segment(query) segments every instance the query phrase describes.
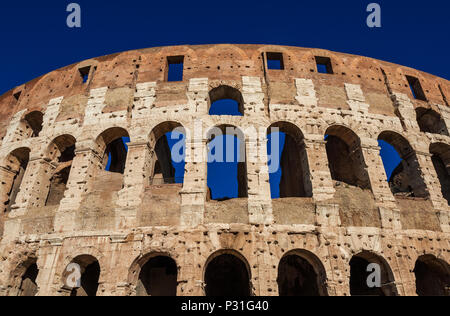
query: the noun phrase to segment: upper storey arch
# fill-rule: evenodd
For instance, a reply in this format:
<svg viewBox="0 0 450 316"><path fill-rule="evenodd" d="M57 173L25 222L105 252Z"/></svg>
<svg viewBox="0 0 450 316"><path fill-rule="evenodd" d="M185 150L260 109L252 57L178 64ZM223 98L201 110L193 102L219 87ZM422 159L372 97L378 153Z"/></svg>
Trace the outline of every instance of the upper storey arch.
<svg viewBox="0 0 450 316"><path fill-rule="evenodd" d="M245 112L244 107L244 100L241 92L236 88L232 87L228 85L221 85L209 91L209 115L223 115L240 116L244 116Z"/></svg>

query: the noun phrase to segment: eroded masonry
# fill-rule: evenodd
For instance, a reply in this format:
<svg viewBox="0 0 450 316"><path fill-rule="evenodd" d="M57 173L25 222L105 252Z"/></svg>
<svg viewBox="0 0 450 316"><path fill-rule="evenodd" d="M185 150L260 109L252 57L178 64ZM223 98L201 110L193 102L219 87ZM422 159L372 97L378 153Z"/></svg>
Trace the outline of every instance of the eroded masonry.
<svg viewBox="0 0 450 316"><path fill-rule="evenodd" d="M0 96L0 196L2 208L0 219L0 294L8 295L344 295L449 295L450 277L450 106L450 84L447 80L412 69L368 58L316 49L257 45L207 45L154 48L132 51L92 59L51 72ZM271 127L277 127L286 137L281 158L282 174L279 187L279 197L272 199L267 157L256 162L246 159L238 165L238 193L236 198L216 199L214 188L208 187L208 161L187 158L181 179L175 172L166 135L178 127L193 131L199 122L203 129L236 127L246 157L266 151ZM388 180L380 152L379 140L394 147L402 161ZM206 131L186 138L187 155L206 154L211 138ZM224 99L234 100L237 105L235 114L222 115L211 112L211 104ZM381 287L367 287L367 265L376 263L381 269ZM80 266L81 283L76 286L68 286L71 270L66 268L74 262ZM245 132L250 125L268 130L256 139L248 137Z"/></svg>

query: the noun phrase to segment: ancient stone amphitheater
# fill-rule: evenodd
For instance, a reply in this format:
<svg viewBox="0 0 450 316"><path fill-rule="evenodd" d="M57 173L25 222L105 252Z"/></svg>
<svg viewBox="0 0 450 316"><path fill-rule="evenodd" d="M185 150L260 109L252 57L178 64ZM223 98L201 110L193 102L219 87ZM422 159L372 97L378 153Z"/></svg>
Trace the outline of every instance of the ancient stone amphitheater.
<svg viewBox="0 0 450 316"><path fill-rule="evenodd" d="M369 58L316 49L257 45L205 45L142 49L91 59L54 71L10 91L0 97L0 196L3 207L0 219L0 295L178 295L182 296L223 295L449 295L450 229L450 126L450 82L420 71ZM262 158L239 164L239 198L214 200L208 186L208 162L204 157L208 150L210 127L239 127L247 158L259 152ZM251 126L266 131L277 126L286 136L281 162L280 198L272 199L267 156L267 132L251 137L244 132ZM182 181L175 181L166 134L181 126L186 132L185 172ZM393 146L403 160L388 182L379 147L380 139ZM222 99L236 100L241 115L210 115L211 104ZM366 281L368 264L378 264L381 281L380 287L370 287ZM81 283L70 286L74 271L67 267L74 263L80 267ZM170 79L170 66L182 65L182 79ZM124 147L123 138L129 136L130 142Z"/></svg>

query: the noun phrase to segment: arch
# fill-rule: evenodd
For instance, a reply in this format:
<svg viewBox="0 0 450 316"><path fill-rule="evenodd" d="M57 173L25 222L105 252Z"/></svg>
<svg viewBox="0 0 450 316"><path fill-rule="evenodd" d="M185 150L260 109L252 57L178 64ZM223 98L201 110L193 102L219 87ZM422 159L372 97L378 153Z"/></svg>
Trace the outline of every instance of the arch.
<svg viewBox="0 0 450 316"><path fill-rule="evenodd" d="M289 252L284 255L279 264L277 281L279 289L279 296L328 296L326 285L327 280L325 268L319 258L309 251L301 249L297 249Z"/></svg>
<svg viewBox="0 0 450 316"><path fill-rule="evenodd" d="M135 260L130 269L130 282L136 289L136 296L176 296L178 283L178 269L176 261L167 253L150 253Z"/></svg>
<svg viewBox="0 0 450 316"><path fill-rule="evenodd" d="M180 122L168 121L158 124L152 131L149 137L151 147L155 150L156 155L151 163L153 169L151 182L154 184L169 183L183 183L184 177L186 138L186 131ZM172 157L172 147L180 142L184 142L175 148L179 149L176 157Z"/></svg>
<svg viewBox="0 0 450 316"><path fill-rule="evenodd" d="M440 114L432 109L422 108L424 107L420 107L416 109L417 121L421 131L427 133L439 134L449 136L449 133L445 122Z"/></svg>
<svg viewBox="0 0 450 316"><path fill-rule="evenodd" d="M432 155L432 161L440 183L441 187L441 191L444 197L450 205L450 145L442 143L434 143L430 145L430 152Z"/></svg>
<svg viewBox="0 0 450 316"><path fill-rule="evenodd" d="M294 197L312 197L312 186L308 158L305 145L303 133L296 125L288 122L275 122L267 129L268 141L268 152L269 174L272 194L272 198L281 197L279 198ZM279 183L279 189L274 186ZM282 149L281 146L284 138L284 143Z"/></svg>
<svg viewBox="0 0 450 316"><path fill-rule="evenodd" d="M126 160L127 154L127 148L125 145L124 139L129 139L129 135L127 131L123 128L119 127L113 127L106 130L99 135L96 140L97 147L97 151L102 158L101 162L104 169L110 172L119 173L123 174L125 169Z"/></svg>
<svg viewBox="0 0 450 316"><path fill-rule="evenodd" d="M222 85L212 89L209 93L209 115L221 115L244 116L244 101L241 92L237 89L227 85Z"/></svg>
<svg viewBox="0 0 450 316"><path fill-rule="evenodd" d="M65 287L71 289L71 296L96 296L98 289L101 270L99 262L97 258L91 255L86 254L84 255L80 255L72 259L70 263L74 263L78 265L80 269L79 280L79 284L74 287L71 287L70 284L77 283L77 276L73 269L70 265L71 264L67 265L62 275L62 279Z"/></svg>
<svg viewBox="0 0 450 316"><path fill-rule="evenodd" d="M364 251L354 256L353 256L350 262L350 292L352 296L397 296L398 294L393 273L387 261L382 257L372 252ZM370 264L377 264L380 268L380 282L381 287L369 287L368 280L373 272L373 270L367 271Z"/></svg>
<svg viewBox="0 0 450 316"><path fill-rule="evenodd" d="M15 296L25 296L29 297L34 296L38 293L37 277L39 273L39 269L37 265L37 257L31 256L22 261L14 270L11 274L13 278L11 278L13 286L9 291L10 295Z"/></svg>
<svg viewBox="0 0 450 316"><path fill-rule="evenodd" d="M450 265L443 260L439 259L432 255L424 255L419 257L415 265L414 272L416 279L416 293L420 296L450 296Z"/></svg>
<svg viewBox="0 0 450 316"><path fill-rule="evenodd" d="M222 201L234 198L244 198L248 197L248 187L246 157L246 148L245 135L240 128L232 125L224 124L211 128L207 133L207 139L209 140L207 152L208 162L207 183L209 191L207 198Z"/></svg>
<svg viewBox="0 0 450 316"><path fill-rule="evenodd" d="M367 166L365 162L360 139L356 133L349 128L341 125L332 125L326 131L325 136L328 161L331 174L333 180L346 183L350 185L357 186L363 189L371 189L370 180L367 170Z"/></svg>
<svg viewBox="0 0 450 316"><path fill-rule="evenodd" d="M65 134L57 137L53 139L53 140L47 148L46 154L46 158L50 160L56 160L59 162L65 162L73 160L75 148L76 141L75 137L69 134Z"/></svg>
<svg viewBox="0 0 450 316"><path fill-rule="evenodd" d="M14 150L4 159L3 165L5 172L3 172L1 185L2 187L1 193L1 197L4 207L3 211L1 215L3 224L3 218L5 212L9 212L12 205L14 205L18 192L19 194L20 189L28 164L30 156L30 149L26 147L22 147Z"/></svg>
<svg viewBox="0 0 450 316"><path fill-rule="evenodd" d="M389 179L389 183L391 190L394 195L402 195L425 198L430 197L422 176L416 153L410 144L408 140L398 133L391 131L383 131L378 138L379 141L383 141L393 146L402 160ZM387 160L383 157L382 157L386 169Z"/></svg>
<svg viewBox="0 0 450 316"><path fill-rule="evenodd" d="M216 252L209 257L205 265L204 275L205 289L205 295L215 297L227 297L234 296L247 297L252 295L251 276L251 271L248 262L243 255L234 250L228 249L224 249Z"/></svg>
<svg viewBox="0 0 450 316"><path fill-rule="evenodd" d="M23 125L22 128L26 131L25 134L28 137L38 137L43 127L43 119L44 115L42 112L38 111L33 111L25 115L22 121Z"/></svg>
<svg viewBox="0 0 450 316"><path fill-rule="evenodd" d="M70 174L72 163L75 156L75 150L76 140L72 135L64 134L55 138L48 147L46 154L47 158L52 161L55 166L56 166L52 173L49 173L47 178L44 180L48 181L48 190L47 195L43 197L45 200L45 206L51 206L58 205L64 196L68 182Z"/></svg>

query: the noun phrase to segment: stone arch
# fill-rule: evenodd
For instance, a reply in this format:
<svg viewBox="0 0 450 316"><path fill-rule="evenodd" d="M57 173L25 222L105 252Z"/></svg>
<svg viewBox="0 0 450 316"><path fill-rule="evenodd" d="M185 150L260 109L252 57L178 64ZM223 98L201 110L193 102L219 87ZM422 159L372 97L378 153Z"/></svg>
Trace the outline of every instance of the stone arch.
<svg viewBox="0 0 450 316"><path fill-rule="evenodd" d="M331 175L333 180L346 183L350 185L357 186L363 189L371 189L370 180L361 145L361 141L358 135L351 129L342 125L333 125L328 128L325 133L326 137L326 148Z"/></svg>
<svg viewBox="0 0 450 316"><path fill-rule="evenodd" d="M132 291L138 296L177 296L178 278L178 267L175 259L170 254L162 252L151 252L136 259L131 266L129 274L129 283L132 287Z"/></svg>
<svg viewBox="0 0 450 316"><path fill-rule="evenodd" d="M236 88L232 87L228 85L221 85L214 88L209 92L209 103L208 109L210 115L221 115L244 116L244 100L241 92ZM221 106L215 102L224 101L228 101L224 105L228 107L227 109L215 109L215 105ZM219 114L212 114L214 110L219 110ZM233 102L228 102L229 99Z"/></svg>
<svg viewBox="0 0 450 316"><path fill-rule="evenodd" d="M450 265L442 259L439 259L433 255L423 255L417 259L413 273L414 272L416 279L416 293L420 296L450 296Z"/></svg>
<svg viewBox="0 0 450 316"><path fill-rule="evenodd" d="M0 217L1 221L1 230L3 230L3 224L5 213L9 212L14 204L26 171L30 157L30 149L26 147L21 147L16 149L15 149L4 159L1 167L0 168L0 173L2 178L0 196L3 207Z"/></svg>
<svg viewBox="0 0 450 316"><path fill-rule="evenodd" d="M39 271L37 263L37 259L34 255L28 257L19 264L16 267L11 273L10 283L12 286L8 294L10 296L36 296L39 288L37 282L37 278Z"/></svg>
<svg viewBox="0 0 450 316"><path fill-rule="evenodd" d="M395 169L389 181L390 188L393 194L399 194L417 197L429 197L429 193L426 187L415 150L413 149L408 140L397 132L389 131L384 131L379 135L378 140L384 141L394 147L402 160L401 164Z"/></svg>
<svg viewBox="0 0 450 316"><path fill-rule="evenodd" d="M432 161L438 177L441 187L441 191L444 197L450 205L450 145L442 143L434 143L430 145L430 152L432 155Z"/></svg>
<svg viewBox="0 0 450 316"><path fill-rule="evenodd" d="M381 256L369 251L362 251L361 253L354 255L350 261L350 294L353 296L397 296L398 294L397 288L395 284L395 280L394 275L387 261ZM380 283L381 287L369 287L367 280L373 272L374 270L367 271L371 264L379 265L380 271Z"/></svg>
<svg viewBox="0 0 450 316"><path fill-rule="evenodd" d="M244 297L253 295L253 291L251 283L252 279L250 265L243 255L237 251L230 249L225 249L214 252L208 259L205 264L204 270L205 296L222 297L239 296Z"/></svg>
<svg viewBox="0 0 450 316"><path fill-rule="evenodd" d="M101 164L104 170L107 166L111 155L110 172L119 173L123 174L125 169L126 159L127 155L127 151L124 143L122 139L126 137L130 137L126 129L119 127L112 127L102 132L96 139L97 151L101 158Z"/></svg>
<svg viewBox="0 0 450 316"><path fill-rule="evenodd" d="M280 167L282 173L280 183L280 198L291 197L312 197L312 187L310 171L303 133L295 124L289 122L281 121L272 124L267 131L271 149L271 159L269 159L269 164L274 163L280 157L274 157L275 154L281 153ZM285 135L284 148L277 147L277 131ZM269 171L275 171L275 168L269 168Z"/></svg>
<svg viewBox="0 0 450 316"><path fill-rule="evenodd" d="M327 282L326 270L319 258L311 252L303 249L296 249L285 254L280 261L278 268L278 275L277 280L280 296L328 296L326 284Z"/></svg>
<svg viewBox="0 0 450 316"><path fill-rule="evenodd" d="M434 110L421 107L417 108L416 109L417 121L421 131L426 133L439 134L449 136L449 133L445 122L440 114Z"/></svg>
<svg viewBox="0 0 450 316"><path fill-rule="evenodd" d="M34 111L27 113L23 118L21 122L21 128L24 129L25 134L26 138L31 137L38 137L43 128L43 120L44 114L40 111Z"/></svg>
<svg viewBox="0 0 450 316"><path fill-rule="evenodd" d="M168 183L183 183L183 178L177 178L175 168L173 165L172 152L169 145L167 134L173 132L184 135L184 137L178 137L184 140L183 153L179 152L180 155L185 155L186 137L186 131L181 123L174 121L167 121L157 125L152 130L149 137L150 146L154 150L155 154L152 158L151 165L152 169L151 176L152 180L151 182L155 184ZM182 157L176 157L176 161L183 160Z"/></svg>
<svg viewBox="0 0 450 316"><path fill-rule="evenodd" d="M248 197L248 186L246 158L246 137L240 128L233 125L224 124L215 126L208 130L206 135L208 142L207 150L208 164L208 172L207 177L208 183L212 178L210 170L214 163L218 163L216 166L221 168L225 162L235 163L237 162L237 176L238 198L244 198ZM229 144L225 145L227 136L233 136L233 152L235 148L236 140L238 145L238 153L234 152L233 162L229 159L228 154L226 150L230 148ZM208 187L209 191L207 199L212 199L214 195L214 188ZM217 161L211 161L209 154L213 152L213 148L216 154L211 159ZM217 200L227 200L231 198L228 196L221 198L217 198ZM234 161L237 156L239 161Z"/></svg>
<svg viewBox="0 0 450 316"><path fill-rule="evenodd" d="M99 260L96 257L89 254L85 254L74 257L66 266L62 274L63 287L67 289L71 290L70 296L97 296L97 294L100 282L101 268ZM76 268L71 266L72 263L79 266L79 275L76 271ZM76 282L78 278L80 282Z"/></svg>
<svg viewBox="0 0 450 316"><path fill-rule="evenodd" d="M54 168L51 172L46 173L46 177L41 184L47 188L46 196L41 196L45 201L45 206L51 206L58 205L64 196L68 182L70 174L72 163L75 156L75 151L76 139L71 135L65 134L57 137L50 143L45 154L46 158L51 161Z"/></svg>

